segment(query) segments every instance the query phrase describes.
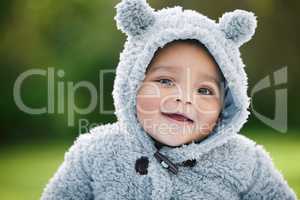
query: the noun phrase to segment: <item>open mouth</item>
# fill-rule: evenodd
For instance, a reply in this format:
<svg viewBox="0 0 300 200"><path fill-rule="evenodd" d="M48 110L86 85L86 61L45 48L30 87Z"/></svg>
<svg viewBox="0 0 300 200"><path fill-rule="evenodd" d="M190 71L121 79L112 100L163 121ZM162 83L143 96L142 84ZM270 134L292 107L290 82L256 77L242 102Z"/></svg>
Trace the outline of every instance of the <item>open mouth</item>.
<svg viewBox="0 0 300 200"><path fill-rule="evenodd" d="M191 119L183 115L176 113L162 113L163 115L171 119L176 121L183 122L193 123L194 121Z"/></svg>

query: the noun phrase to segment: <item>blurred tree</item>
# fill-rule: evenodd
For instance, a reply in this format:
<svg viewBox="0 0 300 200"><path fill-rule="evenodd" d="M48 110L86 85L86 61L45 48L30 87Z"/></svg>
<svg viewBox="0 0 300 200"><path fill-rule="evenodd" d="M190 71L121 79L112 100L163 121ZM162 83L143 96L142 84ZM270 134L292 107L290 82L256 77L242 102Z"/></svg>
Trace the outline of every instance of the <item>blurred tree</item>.
<svg viewBox="0 0 300 200"><path fill-rule="evenodd" d="M29 115L19 110L13 99L13 86L16 79L21 73L29 69L36 68L46 69L49 67L64 70L65 76L59 80L64 82L71 81L75 82L86 80L92 83L99 90L99 69L114 69L118 62L119 54L122 50L125 36L117 30L114 19L115 11L114 7L119 1L79 0L62 1L54 0L28 0L20 1L0 1L0 51L1 77L2 83L0 87L2 91L1 106L1 117L0 138L1 142L11 140L15 141L34 137L41 138L69 136L75 137L78 133L78 124L71 128L67 126L67 114L57 114ZM289 114L289 127L297 127L299 108L297 104L299 98L298 85L300 39L299 38L300 28L298 19L299 1L266 0L262 1L257 0L193 1L159 1L149 0L150 5L156 9L168 6L180 5L187 9L194 9L217 20L226 11L237 9L244 9L254 11L258 17L258 28L255 37L241 49L242 54L249 76L250 90L261 79L284 66L288 66ZM46 80L40 77L28 80L22 90L22 96L28 105L40 106L45 105L47 101ZM274 111L274 88L260 92L253 100L258 111L264 113L268 116L272 116ZM99 102L96 110L87 115L76 115L76 119L85 118L92 122L113 122L116 116L99 114ZM105 94L105 105L109 108L113 108L111 94L114 75L110 75L106 81ZM89 103L90 97L86 91L79 90L75 100L78 106L84 107ZM253 126L266 127L253 116L247 126ZM65 92L65 106L67 97Z"/></svg>

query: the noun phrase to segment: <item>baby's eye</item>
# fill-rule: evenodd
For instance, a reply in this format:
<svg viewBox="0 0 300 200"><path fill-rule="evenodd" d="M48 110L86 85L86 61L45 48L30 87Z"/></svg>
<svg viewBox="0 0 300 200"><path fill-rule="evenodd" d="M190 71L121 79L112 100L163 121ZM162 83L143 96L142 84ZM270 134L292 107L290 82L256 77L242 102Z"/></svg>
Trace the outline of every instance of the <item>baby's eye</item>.
<svg viewBox="0 0 300 200"><path fill-rule="evenodd" d="M199 94L206 95L213 95L213 92L208 88L199 88L198 91Z"/></svg>
<svg viewBox="0 0 300 200"><path fill-rule="evenodd" d="M172 80L166 79L162 79L158 80L159 83L166 86L173 86L174 84Z"/></svg>

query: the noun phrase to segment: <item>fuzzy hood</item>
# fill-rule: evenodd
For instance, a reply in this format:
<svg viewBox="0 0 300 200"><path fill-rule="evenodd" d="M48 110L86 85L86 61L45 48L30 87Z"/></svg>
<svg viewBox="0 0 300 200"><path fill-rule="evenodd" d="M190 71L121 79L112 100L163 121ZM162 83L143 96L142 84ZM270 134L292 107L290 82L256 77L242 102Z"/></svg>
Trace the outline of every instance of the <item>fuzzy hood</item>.
<svg viewBox="0 0 300 200"><path fill-rule="evenodd" d="M145 152L155 152L154 140L146 133L137 119L136 110L136 100L137 92L145 76L145 71L157 49L172 41L180 39L196 39L206 46L216 61L221 70L226 81L227 89L225 93L224 107L222 113L222 118L211 134L204 140L199 143L192 143L173 148L168 147L164 147L161 151L176 161L182 161L188 159L196 159L203 153L223 144L237 134L247 120L249 113L248 109L250 100L247 94L247 76L244 70L244 65L241 59L240 54L239 47L246 42L249 41L254 34L256 26L256 18L253 13L241 10L225 13L217 22L193 10L184 10L181 6L176 6L172 8L167 8L156 11L148 5L145 0L123 0L116 6L117 12L115 18L118 29L127 35L127 39L117 67L113 91L115 113L120 124L127 129L127 131L132 138L136 139Z"/></svg>

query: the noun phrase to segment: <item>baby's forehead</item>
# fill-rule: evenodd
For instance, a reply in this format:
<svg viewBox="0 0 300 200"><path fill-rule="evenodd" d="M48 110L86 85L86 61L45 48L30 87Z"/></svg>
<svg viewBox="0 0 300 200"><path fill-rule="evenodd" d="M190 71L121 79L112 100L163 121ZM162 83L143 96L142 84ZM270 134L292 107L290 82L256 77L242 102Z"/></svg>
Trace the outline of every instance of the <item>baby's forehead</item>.
<svg viewBox="0 0 300 200"><path fill-rule="evenodd" d="M186 40L176 40L166 44L166 45L161 48L158 48L146 70L146 74L149 71L157 73L162 73L166 72L171 73L177 73L177 75L182 75L183 72L190 71L195 75L200 76L200 78L210 78L205 75L207 74L218 80L218 82L223 80L223 76L218 64L212 55L206 47L202 43L197 40L188 39Z"/></svg>

